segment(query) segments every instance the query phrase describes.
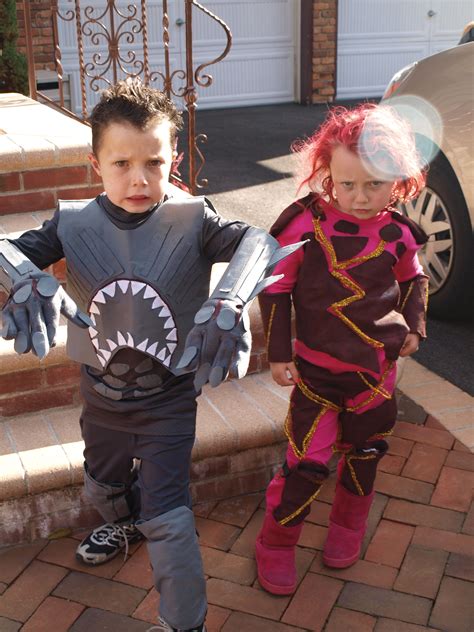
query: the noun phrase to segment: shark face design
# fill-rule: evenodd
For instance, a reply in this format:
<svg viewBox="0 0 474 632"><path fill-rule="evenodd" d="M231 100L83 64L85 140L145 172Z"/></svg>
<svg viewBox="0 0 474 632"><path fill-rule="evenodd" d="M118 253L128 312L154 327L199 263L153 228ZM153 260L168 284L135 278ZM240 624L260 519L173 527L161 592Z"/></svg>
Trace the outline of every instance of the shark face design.
<svg viewBox="0 0 474 632"><path fill-rule="evenodd" d="M166 367L170 366L171 357L178 344L178 333L174 318L169 307L157 291L145 282L128 279L117 279L97 291L89 304L89 315L95 326L89 328L89 335L97 357L101 365L105 367L120 348L133 348L154 358Z"/></svg>

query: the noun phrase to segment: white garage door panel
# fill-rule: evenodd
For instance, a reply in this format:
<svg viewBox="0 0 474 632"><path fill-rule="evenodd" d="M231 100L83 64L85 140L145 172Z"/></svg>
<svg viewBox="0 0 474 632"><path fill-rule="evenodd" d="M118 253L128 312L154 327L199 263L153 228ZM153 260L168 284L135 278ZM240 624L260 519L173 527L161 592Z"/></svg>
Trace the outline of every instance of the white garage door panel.
<svg viewBox="0 0 474 632"><path fill-rule="evenodd" d="M368 48L363 52L356 49L348 50L346 55L338 60L338 85L344 86L343 89L338 89L338 98L357 98L361 96L372 96L381 95L385 90L387 83L386 77L392 77L400 68L425 55L425 49L421 47L410 47L404 46L402 50L398 48ZM374 64L374 56L377 56L377 65ZM360 94L363 86L364 94Z"/></svg>
<svg viewBox="0 0 474 632"><path fill-rule="evenodd" d="M232 47L224 61L206 67L203 72L212 75L213 82L209 88L196 86L199 108L222 107L287 102L293 101L295 93L296 43L296 19L300 0L202 0L203 5L229 25L232 33ZM194 6L192 13L193 25L193 57L194 67L211 62L222 54L228 41L221 25ZM81 105L75 20L68 22L60 21L60 43L63 55L63 67L70 80L74 112L80 113ZM186 69L185 45L184 6L183 0L168 0L171 70ZM152 72L163 69L162 0L148 0L146 4L148 16L149 67ZM84 42L85 63L90 62L94 54L100 53L103 61L108 56L105 37L94 43L86 36ZM140 60L143 54L140 34L133 44L128 44L125 37L119 40L121 56L127 60L127 52L135 49ZM105 0L82 0L81 6L95 6L93 16L97 17L104 9ZM136 0L118 0L117 5L125 16L130 16L129 6L141 4ZM87 80L88 109L98 101L98 94L92 91ZM59 6L63 14L72 7L71 0L59 0ZM172 87L178 92L182 85L182 78L176 77ZM133 72L137 67L125 61L124 68ZM105 76L112 82L112 72L108 71ZM99 27L93 24L91 31L100 32ZM115 15L116 29L121 20ZM98 88L105 88L105 82L101 81ZM155 85L162 88L162 81L157 81ZM121 29L130 30L131 23ZM109 20L105 17L103 21L106 26Z"/></svg>
<svg viewBox="0 0 474 632"><path fill-rule="evenodd" d="M339 0L338 30L337 89L338 99L381 96L393 74L405 66L422 58L455 45L459 40L465 24L474 18L474 4L472 0Z"/></svg>

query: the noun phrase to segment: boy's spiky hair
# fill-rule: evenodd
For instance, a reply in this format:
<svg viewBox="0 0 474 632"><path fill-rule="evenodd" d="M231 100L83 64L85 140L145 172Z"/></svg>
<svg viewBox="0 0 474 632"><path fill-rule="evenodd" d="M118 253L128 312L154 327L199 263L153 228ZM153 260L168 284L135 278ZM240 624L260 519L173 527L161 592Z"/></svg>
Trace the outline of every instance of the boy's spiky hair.
<svg viewBox="0 0 474 632"><path fill-rule="evenodd" d="M92 151L97 155L103 133L107 126L113 123L128 123L141 130L145 130L152 121L158 122L170 121L170 139L173 147L175 143L178 131L183 128L183 119L175 104L164 93L157 89L143 84L139 78L128 79L119 82L103 91L100 100L93 109L88 120L92 128Z"/></svg>

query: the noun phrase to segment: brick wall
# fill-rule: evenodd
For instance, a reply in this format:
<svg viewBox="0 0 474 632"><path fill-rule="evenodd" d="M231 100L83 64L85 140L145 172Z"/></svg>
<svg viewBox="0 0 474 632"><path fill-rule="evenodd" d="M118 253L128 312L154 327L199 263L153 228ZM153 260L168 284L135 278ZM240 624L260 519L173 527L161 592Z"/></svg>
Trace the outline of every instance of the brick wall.
<svg viewBox="0 0 474 632"><path fill-rule="evenodd" d="M51 17L51 0L29 0L30 8L31 21L34 43L34 52L35 66L36 70L44 69L49 70L55 70L54 55L53 32ZM17 10L19 37L18 40L18 47L20 51L26 53L26 39L25 35L23 3L21 0L17 0Z"/></svg>
<svg viewBox="0 0 474 632"><path fill-rule="evenodd" d="M7 173L0 173L0 215L23 212L31 212L56 209L58 199L78 199L94 197L103 190L100 180L89 164L77 166L40 169Z"/></svg>
<svg viewBox="0 0 474 632"><path fill-rule="evenodd" d="M337 0L314 0L313 5L313 52L312 75L312 103L333 101L336 94L336 58L337 26Z"/></svg>

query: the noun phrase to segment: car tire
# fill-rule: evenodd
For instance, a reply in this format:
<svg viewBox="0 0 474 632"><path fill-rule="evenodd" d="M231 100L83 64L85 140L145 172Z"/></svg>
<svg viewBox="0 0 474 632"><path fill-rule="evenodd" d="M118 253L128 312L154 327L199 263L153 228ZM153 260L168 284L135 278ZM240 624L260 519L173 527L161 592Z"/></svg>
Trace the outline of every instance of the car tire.
<svg viewBox="0 0 474 632"><path fill-rule="evenodd" d="M428 235L428 242L420 252L420 260L430 279L429 315L443 320L452 320L472 316L474 293L474 285L472 281L472 271L474 267L474 245L473 232L466 203L457 179L447 159L440 152L431 162L427 178L426 188L415 201L400 205L401 210L420 225Z"/></svg>

